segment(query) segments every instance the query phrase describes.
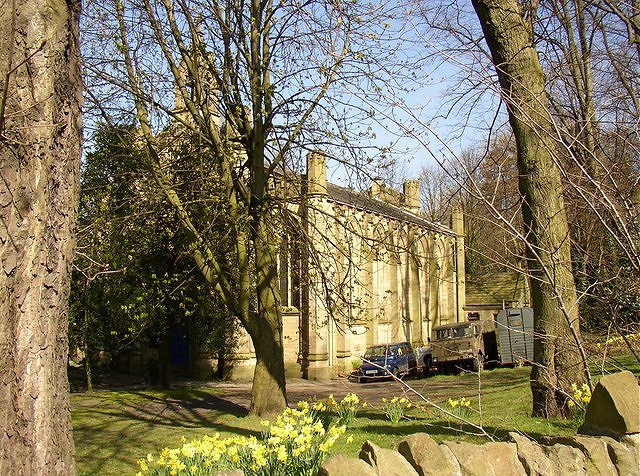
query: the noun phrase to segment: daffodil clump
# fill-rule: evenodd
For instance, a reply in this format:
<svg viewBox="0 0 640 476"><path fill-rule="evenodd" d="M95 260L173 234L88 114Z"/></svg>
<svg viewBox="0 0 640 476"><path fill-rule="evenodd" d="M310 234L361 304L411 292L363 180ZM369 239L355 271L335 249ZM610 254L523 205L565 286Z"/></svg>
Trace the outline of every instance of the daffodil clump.
<svg viewBox="0 0 640 476"><path fill-rule="evenodd" d="M308 402L298 402L298 408L308 408L318 419L322 421L326 429L334 420L337 425L350 425L356 418L357 414L360 409L366 407L367 403L361 400L356 394L348 393L341 401L337 401L332 394L326 399L309 404Z"/></svg>
<svg viewBox="0 0 640 476"><path fill-rule="evenodd" d="M466 418L472 415L473 411L471 405L471 401L465 397L461 397L460 399L448 399L448 405L451 412L463 418Z"/></svg>
<svg viewBox="0 0 640 476"><path fill-rule="evenodd" d="M187 442L182 438L183 446L179 448L165 448L157 458L150 454L144 459L139 460L140 471L136 476L151 475L157 476L174 475L191 475L195 476L212 474L219 469L231 468L234 461L238 463L237 448L248 443L249 439L242 437L227 438L221 439L218 434ZM230 448L236 448L235 452L230 452Z"/></svg>
<svg viewBox="0 0 640 476"><path fill-rule="evenodd" d="M581 387L576 386L578 385L574 383L571 386L571 391L573 392L572 397L568 402L568 407L573 408L579 406L583 408L590 402L591 398L591 391L588 385L583 383Z"/></svg>
<svg viewBox="0 0 640 476"><path fill-rule="evenodd" d="M266 428L260 439L242 437L220 438L218 434L189 442L184 441L181 448L163 450L157 459L150 455L145 459L139 461L140 471L137 476L200 476L211 475L218 471L229 469L240 469L248 476L281 476L290 475L315 476L321 463L330 449L346 430L345 425L331 425L326 430L321 421L316 418L309 405L296 409L286 409L274 422L262 421Z"/></svg>
<svg viewBox="0 0 640 476"><path fill-rule="evenodd" d="M577 384L573 383L571 386L571 391L572 393L567 403L569 408L569 414L572 415L579 424L584 423L585 413L585 409L591 398L591 388L586 384L582 384L579 388Z"/></svg>
<svg viewBox="0 0 640 476"><path fill-rule="evenodd" d="M382 409L385 414L389 420L393 423L398 423L405 415L406 410L412 407L412 403L405 397L399 397L395 396L389 400L382 398Z"/></svg>
<svg viewBox="0 0 640 476"><path fill-rule="evenodd" d="M640 346L640 332L638 333L633 333L625 335L624 338L621 336L614 336L609 338L603 343L597 343L596 346L599 350L605 347L626 347L628 341L632 346Z"/></svg>
<svg viewBox="0 0 640 476"><path fill-rule="evenodd" d="M306 408L287 409L272 423L263 421L268 427L263 436L264 445L266 452L266 464L249 466L249 470L242 468L246 474L265 475L287 475L294 474L315 476L320 465L329 450L346 430L346 425L332 425L325 429L322 422L316 418L312 411Z"/></svg>
<svg viewBox="0 0 640 476"><path fill-rule="evenodd" d="M357 414L360 409L367 406L366 402L361 401L357 394L351 393L347 393L345 397L339 402L334 399L333 395L329 395L328 400L329 404L336 414L338 418L338 423L342 425L350 425L356 418Z"/></svg>

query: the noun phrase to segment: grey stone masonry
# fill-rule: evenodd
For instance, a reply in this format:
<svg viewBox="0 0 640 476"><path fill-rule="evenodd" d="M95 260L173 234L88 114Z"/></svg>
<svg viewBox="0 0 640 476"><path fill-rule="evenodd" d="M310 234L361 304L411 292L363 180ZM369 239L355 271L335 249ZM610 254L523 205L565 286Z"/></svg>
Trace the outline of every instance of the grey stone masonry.
<svg viewBox="0 0 640 476"><path fill-rule="evenodd" d="M439 475L444 476L549 476L581 475L590 476L640 476L640 389L636 378L631 372L620 372L603 378L594 390L592 399L586 410L585 423L580 430L582 434L566 437L554 437L536 441L516 432L510 433L510 442L489 442L481 445L464 442L450 441L438 444L426 433L417 433L404 438L398 445L398 451L382 448L369 441L364 442L360 452L360 459L336 456L324 462L318 474L326 476L378 475L383 476Z"/></svg>
<svg viewBox="0 0 640 476"><path fill-rule="evenodd" d="M596 386L586 410L584 423L577 433L593 435L609 435L614 437L629 434L640 433L640 387L635 376L630 371L622 371L602 378Z"/></svg>

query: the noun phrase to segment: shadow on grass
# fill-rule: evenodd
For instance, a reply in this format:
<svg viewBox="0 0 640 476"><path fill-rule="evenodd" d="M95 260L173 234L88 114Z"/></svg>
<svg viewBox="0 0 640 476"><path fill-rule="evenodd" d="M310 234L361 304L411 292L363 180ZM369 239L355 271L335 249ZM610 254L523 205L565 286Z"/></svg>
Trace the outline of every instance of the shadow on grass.
<svg viewBox="0 0 640 476"><path fill-rule="evenodd" d="M141 391L118 392L111 395L107 392L87 396L83 405L74 407L74 434L79 447L83 448L84 454L78 455L78 462L90 461L92 466L86 474L102 474L113 473L110 468L128 466L133 469L136 459L142 457L139 448L152 446L152 451L157 452L166 446L175 446L179 444L177 439L181 432L188 440L217 432L246 436L257 436L261 433L233 423L234 419L248 415L247 409L226 398L196 389L181 389L177 392L170 391L165 393Z"/></svg>

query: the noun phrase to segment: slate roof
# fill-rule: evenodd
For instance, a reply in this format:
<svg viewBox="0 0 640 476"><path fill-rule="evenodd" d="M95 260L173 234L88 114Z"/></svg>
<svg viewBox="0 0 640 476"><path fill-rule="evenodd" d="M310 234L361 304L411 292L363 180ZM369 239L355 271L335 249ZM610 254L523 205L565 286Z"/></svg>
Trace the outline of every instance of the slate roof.
<svg viewBox="0 0 640 476"><path fill-rule="evenodd" d="M371 197L368 193L356 191L327 182L327 196L334 201L362 210L424 227L440 233L455 236L455 233L448 227L442 224L432 222L424 218L410 212L402 208Z"/></svg>
<svg viewBox="0 0 640 476"><path fill-rule="evenodd" d="M501 305L506 302L520 301L523 294L525 294L525 300L527 287L526 278L523 274L515 272L505 272L474 276L466 275L466 305Z"/></svg>

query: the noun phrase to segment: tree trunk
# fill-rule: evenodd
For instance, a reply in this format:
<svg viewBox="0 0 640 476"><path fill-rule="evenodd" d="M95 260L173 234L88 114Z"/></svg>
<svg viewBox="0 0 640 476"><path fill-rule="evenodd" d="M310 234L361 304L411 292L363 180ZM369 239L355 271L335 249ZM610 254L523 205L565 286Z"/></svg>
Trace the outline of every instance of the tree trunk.
<svg viewBox="0 0 640 476"><path fill-rule="evenodd" d="M4 3L0 11L0 168L0 257L2 268L0 275L0 460L0 474L17 475L75 474L67 373L68 344L67 340L69 287L78 196L81 132L81 81L79 65L78 30L79 2L54 0L14 0Z"/></svg>
<svg viewBox="0 0 640 476"><path fill-rule="evenodd" d="M172 378L171 373L170 344L170 337L168 330L161 335L159 345L159 357L160 385L162 389L171 389L171 382Z"/></svg>
<svg viewBox="0 0 640 476"><path fill-rule="evenodd" d="M571 264L569 235L560 172L553 158L554 139L545 87L544 75L534 46L531 25L517 0L472 0L478 16L498 74L503 97L507 105L510 123L516 140L520 192L524 199L523 216L527 241L527 254L535 319L534 364L531 379L534 416L553 417L562 415L565 410L566 394L570 392L570 384L582 382L584 369L579 351L580 338L576 292Z"/></svg>
<svg viewBox="0 0 640 476"><path fill-rule="evenodd" d="M573 86L578 105L575 131L573 137L568 138L567 143L576 145L571 146L581 164L592 178L596 179L600 174L598 126L596 118L591 63L591 50L585 15L586 4L584 0L573 0L571 6L564 1L557 5L558 17L566 34L567 47L566 58L570 73L570 80L567 82ZM572 23L572 14L575 15L575 35Z"/></svg>
<svg viewBox="0 0 640 476"><path fill-rule="evenodd" d="M287 406L283 343L283 328L281 308L279 302L278 276L275 255L269 243L269 231L263 217L257 226L255 244L258 311L248 328L254 346L256 357L250 413L258 415L268 415L282 412Z"/></svg>
<svg viewBox="0 0 640 476"><path fill-rule="evenodd" d="M282 334L275 322L274 315L263 315L256 322L251 334L256 356L256 365L253 380L253 386L250 413L259 416L276 414L282 412L287 406L285 373L283 359L272 356L283 353L282 340Z"/></svg>
<svg viewBox="0 0 640 476"><path fill-rule="evenodd" d="M92 393L94 389L93 383L92 370L92 365L90 357L90 352L91 350L86 340L85 339L84 348L83 347L85 357L84 360L84 367L87 384L87 390L86 388L87 393Z"/></svg>
<svg viewBox="0 0 640 476"><path fill-rule="evenodd" d="M88 293L89 279L85 277L83 291L83 298L82 300L84 309L83 310L82 335L82 343L84 355L84 367L87 384L87 392L89 393L93 392L92 365L90 355L91 350L89 343L90 339L89 332L90 325L89 318L89 312L88 305L89 307Z"/></svg>

